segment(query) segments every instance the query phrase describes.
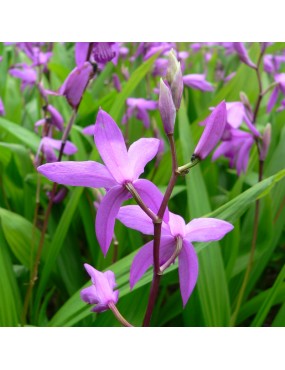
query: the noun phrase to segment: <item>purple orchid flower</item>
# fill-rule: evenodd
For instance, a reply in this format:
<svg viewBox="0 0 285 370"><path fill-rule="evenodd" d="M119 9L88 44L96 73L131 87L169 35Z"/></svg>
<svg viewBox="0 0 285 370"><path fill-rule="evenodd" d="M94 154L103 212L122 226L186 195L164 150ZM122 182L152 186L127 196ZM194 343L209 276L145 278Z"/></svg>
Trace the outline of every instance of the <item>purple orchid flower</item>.
<svg viewBox="0 0 285 370"><path fill-rule="evenodd" d="M84 264L85 269L91 278L92 285L82 290L80 294L82 300L87 303L93 305L97 305L90 310L93 312L103 312L109 309L109 304L111 303L116 304L118 301L119 291L114 289L117 285L115 281L115 274L111 271L101 272L97 270L89 264Z"/></svg>
<svg viewBox="0 0 285 370"><path fill-rule="evenodd" d="M150 120L148 111L151 111L157 109L157 103L156 101L148 100L141 98L128 98L126 102L128 107L126 112L122 119L122 124L126 124L128 121L132 116L136 116L137 119L143 122L145 128L149 128L150 126Z"/></svg>
<svg viewBox="0 0 285 370"><path fill-rule="evenodd" d="M222 155L229 159L231 168L236 167L239 176L242 172L246 172L248 164L250 151L255 142L253 135L244 131L237 129L228 129L227 135L227 139L222 142L218 147L213 154L212 159L213 161Z"/></svg>
<svg viewBox="0 0 285 370"><path fill-rule="evenodd" d="M9 73L14 77L21 79L22 83L21 86L21 90L24 90L27 86L31 86L35 85L37 78L37 74L36 72L32 67L25 64L18 64L11 68L10 67Z"/></svg>
<svg viewBox="0 0 285 370"><path fill-rule="evenodd" d="M49 137L45 137L41 139L41 140L35 160L35 163L38 163L38 160L40 151L42 151L44 154L48 163L56 162L57 160L57 156L54 150L54 149L58 151L60 150L62 145L62 141L61 140L57 140ZM64 147L63 154L68 155L72 155L76 153L77 149L75 145L69 141L67 141Z"/></svg>
<svg viewBox="0 0 285 370"><path fill-rule="evenodd" d="M139 177L144 171L145 166L157 153L160 143L158 139L150 138L143 138L133 143L127 151L123 136L119 128L110 115L99 109L95 125L94 134L94 140L99 153L105 164L92 161L78 162L61 162L48 164L38 167L38 171L52 181L66 185L98 188L102 187L108 190L101 203L97 213L95 226L97 238L104 254L108 251L114 232L115 219L122 203L132 197L126 188L126 184L132 184L135 188L145 203L153 212L157 212L162 199L162 195L155 185L149 181L144 179L139 179ZM164 216L167 220L167 211Z"/></svg>
<svg viewBox="0 0 285 370"><path fill-rule="evenodd" d="M75 46L75 58L77 67L81 67L86 61L89 61L98 63L100 67L104 67L107 62L111 61L115 64L117 64L119 52L119 47L118 43L114 42L95 42L91 43L87 42L78 42ZM88 59L89 48L91 47L91 52Z"/></svg>
<svg viewBox="0 0 285 370"><path fill-rule="evenodd" d="M164 42L144 42L140 43L135 53L129 60L133 62L135 59L141 55L145 56L143 57L144 61L148 59L155 54L158 53L161 55L163 55L176 46L175 45L174 43Z"/></svg>
<svg viewBox="0 0 285 370"><path fill-rule="evenodd" d="M241 61L250 67L254 69L256 69L257 68L255 64L253 63L249 57L246 49L243 43L241 42L235 42L234 41L233 46L239 57Z"/></svg>
<svg viewBox="0 0 285 370"><path fill-rule="evenodd" d="M266 112L267 110L267 113L271 112L277 101L279 93L280 91L284 96L285 94L285 73L280 73L282 74L276 74L274 77L275 81L277 84L273 90L269 99L268 102Z"/></svg>
<svg viewBox="0 0 285 370"><path fill-rule="evenodd" d="M5 114L5 110L3 102L1 98L0 99L0 116L4 116Z"/></svg>
<svg viewBox="0 0 285 370"><path fill-rule="evenodd" d="M236 102L228 102L226 103L227 115L227 122L231 127L236 129L240 127L242 124L244 122L253 134L253 135L257 137L261 137L261 135L252 122L253 116L253 115L252 111L248 111L245 107L243 103L238 101Z"/></svg>
<svg viewBox="0 0 285 370"><path fill-rule="evenodd" d="M57 130L62 131L63 129L63 123L64 123L63 119L61 115L56 108L49 104L46 106L46 110L50 113L50 124L56 128ZM39 119L35 124L35 128L36 128L45 124L46 123L46 119Z"/></svg>
<svg viewBox="0 0 285 370"><path fill-rule="evenodd" d="M263 61L264 65L264 69L267 73L271 74L275 74L279 72L279 71L281 64L285 62L285 56L283 55L272 55L268 54L264 56Z"/></svg>
<svg viewBox="0 0 285 370"><path fill-rule="evenodd" d="M206 81L206 77L205 74L191 74L183 76L183 82L186 86L203 91L212 91L215 89L214 88L210 82Z"/></svg>
<svg viewBox="0 0 285 370"><path fill-rule="evenodd" d="M180 216L173 213L169 212L169 223L162 222L162 233L160 247L160 265L163 266L175 252L176 245L179 238L182 243L182 247L178 256L180 289L183 302L183 306L185 306L196 284L198 273L198 259L194 248L191 242L207 242L220 240L224 235L232 230L233 226L229 223L222 220L211 218L202 218L194 219L186 225L184 219ZM153 224L149 217L137 206L125 206L120 209L117 217L125 226L139 231L147 235L153 235ZM130 275L130 285L131 289L144 274L153 263L153 241L150 241L141 248L134 258L131 268Z"/></svg>
<svg viewBox="0 0 285 370"><path fill-rule="evenodd" d="M77 109L90 80L91 80L94 75L93 66L89 62L85 62L79 67L74 68L67 77L63 84L60 88L58 92L51 91L45 90L46 93L52 95L60 95L65 96L69 104L75 109Z"/></svg>
<svg viewBox="0 0 285 370"><path fill-rule="evenodd" d="M247 170L248 163L249 159L250 151L255 142L255 138L261 138L261 134L256 128L249 117L253 115L251 111L247 110L242 102L226 102L227 116L227 122L222 137L222 142L213 154L212 160L215 160L221 156L224 156L230 160L230 168L236 167L238 175ZM251 132L246 132L239 129L243 122L246 124L250 131Z"/></svg>
<svg viewBox="0 0 285 370"><path fill-rule="evenodd" d="M226 105L223 100L212 112L206 119L204 122L206 126L198 143L194 151L193 157L201 159L206 158L209 153L213 150L222 136L225 128L226 122Z"/></svg>

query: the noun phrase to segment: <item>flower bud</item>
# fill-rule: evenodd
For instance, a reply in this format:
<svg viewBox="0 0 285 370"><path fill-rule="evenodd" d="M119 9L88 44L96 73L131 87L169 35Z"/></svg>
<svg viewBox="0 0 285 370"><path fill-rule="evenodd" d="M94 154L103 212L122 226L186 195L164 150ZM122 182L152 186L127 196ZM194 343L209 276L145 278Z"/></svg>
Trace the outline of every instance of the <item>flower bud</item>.
<svg viewBox="0 0 285 370"><path fill-rule="evenodd" d="M167 71L167 75L166 77L168 82L170 86L171 91L174 104L177 110L180 108L181 101L183 92L183 79L181 67L180 63L177 59L173 50L174 49L172 49L169 54L169 65Z"/></svg>
<svg viewBox="0 0 285 370"><path fill-rule="evenodd" d="M226 108L226 104L223 100L211 113L209 117L207 117L206 122L206 126L200 139L194 151L194 158L204 159L214 148L222 136L225 128L227 117Z"/></svg>
<svg viewBox="0 0 285 370"><path fill-rule="evenodd" d="M168 87L162 79L160 79L160 89L158 106L163 124L166 134L173 134L176 116L176 109L173 100L170 88Z"/></svg>
<svg viewBox="0 0 285 370"><path fill-rule="evenodd" d="M80 102L90 80L93 76L93 67L89 62L85 62L81 67L76 67L68 76L63 84L59 90L59 94L65 96L68 102L73 108L77 109Z"/></svg>
<svg viewBox="0 0 285 370"><path fill-rule="evenodd" d="M265 128L262 139L262 143L260 149L260 160L263 161L264 161L267 155L270 144L271 138L271 125L272 124L268 123Z"/></svg>

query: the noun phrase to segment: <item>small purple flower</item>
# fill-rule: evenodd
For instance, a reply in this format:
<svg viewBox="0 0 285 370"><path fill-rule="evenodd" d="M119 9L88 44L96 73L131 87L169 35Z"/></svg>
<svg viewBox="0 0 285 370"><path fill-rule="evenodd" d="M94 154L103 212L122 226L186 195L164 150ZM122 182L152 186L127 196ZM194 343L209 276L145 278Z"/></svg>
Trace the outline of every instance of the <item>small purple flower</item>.
<svg viewBox="0 0 285 370"><path fill-rule="evenodd" d="M277 101L279 93L280 91L284 96L285 94L285 73L280 73L282 74L276 74L274 77L275 81L277 84L275 88L274 88L268 101L267 107L266 112L267 110L267 113L271 112Z"/></svg>
<svg viewBox="0 0 285 370"><path fill-rule="evenodd" d="M252 111L249 112L245 107L243 103L238 101L236 102L228 102L226 103L227 115L227 122L231 127L236 129L240 127L243 122L244 122L253 134L254 136L259 137L261 136L259 132L253 124L252 121L253 115Z"/></svg>
<svg viewBox="0 0 285 370"><path fill-rule="evenodd" d="M194 219L186 225L182 217L173 213L169 212L169 223L162 222L162 233L160 245L160 266L167 262L174 253L176 248L176 243L179 238L182 243L182 248L178 257L178 262L180 289L183 302L183 306L185 306L196 284L198 273L198 259L194 248L191 242L207 242L220 240L224 235L232 230L233 226L229 223L222 220L211 218L202 218ZM153 224L149 217L137 206L125 206L120 209L117 217L125 226L139 231L147 235L153 235ZM130 285L131 289L144 274L153 263L153 241L150 241L141 248L134 258L131 268L130 275Z"/></svg>
<svg viewBox="0 0 285 370"><path fill-rule="evenodd" d="M91 43L87 42L78 42L75 46L75 58L77 67L81 67L86 61L96 62L100 67L104 67L107 62L111 61L115 64L117 64L117 60L119 52L119 47L118 43L112 42L95 42Z"/></svg>
<svg viewBox="0 0 285 370"><path fill-rule="evenodd" d="M256 69L257 68L255 64L253 63L249 57L246 49L243 43L239 42L234 42L233 44L234 48L238 55L241 61L250 67L254 69Z"/></svg>
<svg viewBox="0 0 285 370"><path fill-rule="evenodd" d="M45 156L48 163L56 162L57 160L57 156L54 150L60 151L62 145L62 141L61 140L57 140L49 137L45 137L41 139L41 140L36 157L35 161L36 165L38 162L39 152L41 151ZM67 141L64 147L63 154L68 155L72 155L76 153L77 149L75 145L69 141Z"/></svg>
<svg viewBox="0 0 285 370"><path fill-rule="evenodd" d="M204 159L215 147L222 136L225 128L227 116L226 109L226 105L223 100L212 112L209 117L205 120L206 126L198 143L194 151L194 156L200 159Z"/></svg>
<svg viewBox="0 0 285 370"><path fill-rule="evenodd" d="M242 172L246 172L248 164L250 151L255 142L253 135L244 131L237 129L232 128L232 129L227 130L228 137L220 144L213 154L212 160L215 160L222 155L229 159L231 168L236 167L239 176Z"/></svg>
<svg viewBox="0 0 285 370"><path fill-rule="evenodd" d="M104 254L108 251L114 232L115 219L122 203L126 200L131 198L130 192L126 189L127 184L132 184L143 200L153 212L157 212L162 198L162 193L150 181L138 178L144 171L145 166L157 153L160 143L158 139L150 138L143 138L133 143L127 151L123 135L111 116L102 110L99 110L95 124L94 135L94 140L99 153L105 164L92 161L78 162L60 162L48 164L38 167L38 171L52 181L65 185L99 188L103 187L108 190L101 203L97 212L95 225L97 238ZM167 211L164 216L167 218Z"/></svg>
<svg viewBox="0 0 285 370"><path fill-rule="evenodd" d="M64 130L63 129L63 125L64 121L61 115L56 108L49 104L48 104L46 108L46 109L50 114L51 121L51 125L52 125L58 129L60 131Z"/></svg>
<svg viewBox="0 0 285 370"><path fill-rule="evenodd" d="M101 272L97 270L89 264L84 264L85 269L91 278L92 285L82 290L80 294L82 300L87 303L93 305L97 305L90 310L93 312L103 312L109 309L109 304L111 303L116 304L118 301L119 291L114 289L117 285L115 281L115 274L111 271Z"/></svg>
<svg viewBox="0 0 285 370"><path fill-rule="evenodd" d="M206 81L206 77L205 74L190 74L188 75L183 76L183 82L186 86L203 91L212 91L215 89L214 88L210 82Z"/></svg>
<svg viewBox="0 0 285 370"><path fill-rule="evenodd" d="M267 73L271 74L275 74L279 72L279 71L281 64L285 62L285 56L283 55L272 55L268 54L264 56L263 61L264 65L264 69Z"/></svg>
<svg viewBox="0 0 285 370"><path fill-rule="evenodd" d="M25 64L18 64L11 68L10 67L9 73L14 77L21 79L22 83L21 88L23 91L27 86L31 86L35 85L37 78L37 74L35 70L32 67Z"/></svg>
<svg viewBox="0 0 285 370"><path fill-rule="evenodd" d="M134 115L137 119L142 121L146 129L150 127L150 120L148 111L151 111L157 109L157 103L156 101L148 100L141 98L128 98L126 102L126 103L128 107L125 115L123 116L122 121L123 124L126 124L129 119Z"/></svg>

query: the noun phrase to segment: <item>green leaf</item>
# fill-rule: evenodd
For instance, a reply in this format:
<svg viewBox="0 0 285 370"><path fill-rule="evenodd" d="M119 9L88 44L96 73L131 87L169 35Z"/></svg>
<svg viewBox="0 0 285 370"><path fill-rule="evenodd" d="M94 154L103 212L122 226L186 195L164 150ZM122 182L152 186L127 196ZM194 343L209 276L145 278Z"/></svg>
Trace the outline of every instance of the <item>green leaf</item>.
<svg viewBox="0 0 285 370"><path fill-rule="evenodd" d="M278 291L282 284L285 278L285 265L284 265L275 281L273 286L259 310L253 321L250 326L255 327L259 327L263 324L265 319L274 303L274 300L278 292Z"/></svg>
<svg viewBox="0 0 285 370"><path fill-rule="evenodd" d="M8 132L16 138L35 152L37 151L40 142L40 138L34 133L17 124L0 117L0 128Z"/></svg>
<svg viewBox="0 0 285 370"><path fill-rule="evenodd" d="M0 269L1 273L0 286L0 299L1 303L0 318L0 327L7 326L18 326L20 321L20 317L22 308L22 305L18 288L9 253L8 252L8 248L2 229L0 221Z"/></svg>
<svg viewBox="0 0 285 370"><path fill-rule="evenodd" d="M57 258L60 252L64 242L72 220L75 213L78 207L78 204L81 197L83 191L83 187L78 187L73 191L66 207L61 217L60 221L58 225L55 233L53 236L51 244L47 251L46 258L46 262L41 273L38 289L37 288L36 301L35 306L37 307L47 284L50 276L55 264Z"/></svg>
<svg viewBox="0 0 285 370"><path fill-rule="evenodd" d="M38 246L40 238L40 232L37 228L33 228L32 222L31 223L21 216L17 214L2 208L0 208L0 214L4 235L7 242L12 251L19 261L26 267L30 269L33 264L37 246ZM49 249L49 245L48 240L45 240L44 245L44 250ZM44 260L44 253L43 258Z"/></svg>

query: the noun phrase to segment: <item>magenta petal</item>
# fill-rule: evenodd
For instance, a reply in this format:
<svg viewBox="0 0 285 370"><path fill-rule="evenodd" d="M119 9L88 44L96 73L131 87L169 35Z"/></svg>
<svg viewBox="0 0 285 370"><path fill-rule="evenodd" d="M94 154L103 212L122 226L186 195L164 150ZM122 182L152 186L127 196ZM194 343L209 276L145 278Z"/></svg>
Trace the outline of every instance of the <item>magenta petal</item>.
<svg viewBox="0 0 285 370"><path fill-rule="evenodd" d="M137 282L144 274L151 265L153 265L153 241L150 241L141 248L134 258L131 266L130 275L130 284L131 290ZM171 256L174 251L175 245L175 239L171 236L162 236L160 244L160 263L161 265L167 261Z"/></svg>
<svg viewBox="0 0 285 370"><path fill-rule="evenodd" d="M159 139L151 138L141 138L133 143L130 147L128 151L129 165L131 167L134 177L134 179L138 179L140 175L144 172L144 169L147 163L153 159L157 153L160 143Z"/></svg>
<svg viewBox="0 0 285 370"><path fill-rule="evenodd" d="M245 123L251 131L256 137L261 137L261 134L259 132L247 116L245 113L244 119Z"/></svg>
<svg viewBox="0 0 285 370"><path fill-rule="evenodd" d="M226 105L224 101L223 101L215 108L207 119L206 126L198 143L194 151L194 152L200 159L204 159L214 148L218 142L221 138L225 128L227 115L226 110Z"/></svg>
<svg viewBox="0 0 285 370"><path fill-rule="evenodd" d="M95 225L96 233L97 238L104 255L106 256L111 243L114 232L115 219L119 211L120 207L123 202L131 197L127 190L122 186L118 185L119 186L115 186L109 190L102 200L100 204L97 212Z"/></svg>
<svg viewBox="0 0 285 370"><path fill-rule="evenodd" d="M214 88L210 82L206 81L205 76L204 74L190 74L188 75L183 76L183 82L186 86L203 91L212 91L215 89Z"/></svg>
<svg viewBox="0 0 285 370"><path fill-rule="evenodd" d="M255 69L256 67L256 66L251 60L248 55L247 51L243 43L241 42L234 42L233 45L235 50L238 54L240 58L241 61L246 64L250 67Z"/></svg>
<svg viewBox="0 0 285 370"><path fill-rule="evenodd" d="M158 211L160 207L163 198L163 194L161 192L151 181L144 179L139 179L132 183L144 202L147 206L149 208L156 214ZM168 222L169 216L169 212L167 207L163 218L164 222Z"/></svg>
<svg viewBox="0 0 285 370"><path fill-rule="evenodd" d="M101 157L112 175L119 183L123 183L127 180L131 181L133 180L132 171L129 164L129 160L127 151L124 139L121 131L111 116L101 109L100 109L98 113L95 125L94 134L94 140Z"/></svg>
<svg viewBox="0 0 285 370"><path fill-rule="evenodd" d="M89 48L90 43L88 42L77 42L75 45L75 58L77 66L80 67L87 61L87 56Z"/></svg>
<svg viewBox="0 0 285 370"><path fill-rule="evenodd" d="M254 143L254 139L251 137L246 140L243 143L238 153L236 165L238 175L242 174L240 173L242 172L246 172L249 159L250 151Z"/></svg>
<svg viewBox="0 0 285 370"><path fill-rule="evenodd" d="M93 125L86 126L82 131L83 134L87 135L94 136L95 124L91 124Z"/></svg>
<svg viewBox="0 0 285 370"><path fill-rule="evenodd" d="M56 108L49 104L47 107L47 111L50 113L51 117L51 121L53 125L57 127L59 131L62 131L63 129L63 125L64 121L61 115L57 110Z"/></svg>
<svg viewBox="0 0 285 370"><path fill-rule="evenodd" d="M179 235L182 237L184 237L185 233L185 223L184 219L180 216L171 212L169 212L169 220L168 224L170 231L172 235Z"/></svg>
<svg viewBox="0 0 285 370"><path fill-rule="evenodd" d="M179 264L179 276L180 288L183 304L185 306L196 284L198 276L198 259L195 251L193 245L189 242L183 239L183 247L178 258Z"/></svg>
<svg viewBox="0 0 285 370"><path fill-rule="evenodd" d="M89 62L85 62L81 67L77 67L71 71L71 72L68 76L59 90L59 94L64 95L69 103L73 108L77 108L80 102L89 82L93 75L93 67Z"/></svg>
<svg viewBox="0 0 285 370"><path fill-rule="evenodd" d="M268 101L267 107L266 110L267 113L271 112L272 109L276 103L276 102L278 98L279 89L277 85L273 90Z"/></svg>
<svg viewBox="0 0 285 370"><path fill-rule="evenodd" d="M125 225L126 227L139 231L144 234L149 235L153 235L154 231L154 227L153 223L151 219L139 206L135 205L131 205L127 206L121 207L117 216L117 219Z"/></svg>
<svg viewBox="0 0 285 370"><path fill-rule="evenodd" d="M41 141L43 146L44 145L48 145L53 148L59 151L60 150L62 145L62 141L60 140L53 139L49 137L44 137ZM63 153L67 155L72 155L76 153L77 152L77 148L74 144L69 141L66 141L64 148Z"/></svg>
<svg viewBox="0 0 285 370"><path fill-rule="evenodd" d="M70 161L65 162L61 162L46 164L38 167L37 170L51 181L66 185L76 186L95 187L93 188L102 187L109 188L117 184L105 166L99 163L91 161L80 162Z"/></svg>
<svg viewBox="0 0 285 370"><path fill-rule="evenodd" d="M94 285L91 286L86 288L84 288L80 293L81 299L87 303L90 304L96 304L99 302L97 294L97 291Z"/></svg>
<svg viewBox="0 0 285 370"><path fill-rule="evenodd" d="M186 232L185 239L189 242L202 242L215 241L219 240L224 237L224 235L231 231L233 229L233 225L226 221L213 218L197 218L189 222L186 226Z"/></svg>
<svg viewBox="0 0 285 370"><path fill-rule="evenodd" d="M243 104L240 102L228 102L230 103L226 103L227 113L227 123L228 123L234 128L238 128L242 123L243 119L245 115L245 110Z"/></svg>

